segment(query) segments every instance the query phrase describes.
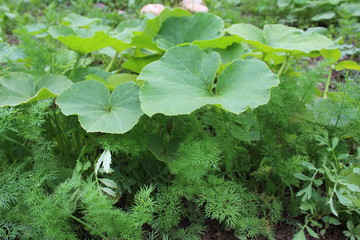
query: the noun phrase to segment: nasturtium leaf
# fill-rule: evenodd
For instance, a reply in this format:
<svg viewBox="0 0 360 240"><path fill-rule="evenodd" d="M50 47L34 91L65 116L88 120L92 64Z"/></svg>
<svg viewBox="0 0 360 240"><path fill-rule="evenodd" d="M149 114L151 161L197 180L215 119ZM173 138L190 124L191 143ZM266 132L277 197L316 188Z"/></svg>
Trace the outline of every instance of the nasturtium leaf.
<svg viewBox="0 0 360 240"><path fill-rule="evenodd" d="M223 31L224 23L222 19L216 15L204 12L199 12L190 17L170 17L163 23L161 28L159 32L154 39L158 44L159 48L165 49L185 43L191 43L195 41L202 41L215 39L219 38L223 35Z"/></svg>
<svg viewBox="0 0 360 240"><path fill-rule="evenodd" d="M73 13L72 13L68 15L62 20L62 24L67 25L69 25L77 27L87 27L96 22L98 22L102 20L98 18L92 18L84 17L84 16Z"/></svg>
<svg viewBox="0 0 360 240"><path fill-rule="evenodd" d="M231 112L238 114L249 108L254 108L260 105L267 103L270 97L270 88L278 85L279 81L277 78L264 63L259 60L254 59L248 60L236 60L227 66L215 81L216 73L220 65L220 56L217 52L206 53L202 51L196 45L186 45L170 48L161 59L146 66L142 71L138 78L145 81L140 93L141 106L143 110L147 115L151 116L157 113L162 113L166 115L171 115L188 114L201 107L208 104L220 105L225 109Z"/></svg>
<svg viewBox="0 0 360 240"><path fill-rule="evenodd" d="M329 12L320 13L312 17L311 20L314 21L328 20L334 18L336 14L334 13L336 12L331 11L327 11Z"/></svg>
<svg viewBox="0 0 360 240"><path fill-rule="evenodd" d="M48 75L42 78L37 82L35 78L31 75L26 73L11 73L11 74L4 76L0 78L0 107L9 106L14 106L32 101L45 99L56 96L69 87L72 83L70 80L63 76L52 75Z"/></svg>
<svg viewBox="0 0 360 240"><path fill-rule="evenodd" d="M54 38L58 40L67 46L71 49L77 52L84 53L88 53L107 47L113 47L116 51L120 52L131 47L129 44L119 39L115 36L111 36L103 31L94 31L86 29L79 29L71 28L67 26L57 26L49 28L49 34Z"/></svg>
<svg viewBox="0 0 360 240"><path fill-rule="evenodd" d="M335 65L335 69L339 71L346 69L352 70L356 70L360 71L360 65L357 63L353 61L347 60L343 61L342 61Z"/></svg>
<svg viewBox="0 0 360 240"><path fill-rule="evenodd" d="M227 32L238 37L245 42L265 53L278 52L285 52L294 55L304 53L308 54L313 51L319 51L322 49L333 49L337 48L337 43L322 35L315 32L304 32L303 30L278 24L269 24L264 26L263 30L249 24L235 24L225 30Z"/></svg>
<svg viewBox="0 0 360 240"><path fill-rule="evenodd" d="M153 40L153 39L160 29L165 20L170 17L174 17L191 16L191 13L183 9L177 8L172 10L165 8L160 14L160 15L152 19L148 19L143 30L141 31L133 32L133 36L132 38L131 45L137 47L150 49L159 51L160 50L161 50Z"/></svg>
<svg viewBox="0 0 360 240"><path fill-rule="evenodd" d="M92 80L86 80L73 84L70 88L66 90L57 98L56 102L60 107L62 111L65 115L78 115L81 126L88 132L124 133L130 130L138 121L143 112L141 111L139 99L139 89L133 82L127 82L117 86L110 94L110 92L103 83Z"/></svg>

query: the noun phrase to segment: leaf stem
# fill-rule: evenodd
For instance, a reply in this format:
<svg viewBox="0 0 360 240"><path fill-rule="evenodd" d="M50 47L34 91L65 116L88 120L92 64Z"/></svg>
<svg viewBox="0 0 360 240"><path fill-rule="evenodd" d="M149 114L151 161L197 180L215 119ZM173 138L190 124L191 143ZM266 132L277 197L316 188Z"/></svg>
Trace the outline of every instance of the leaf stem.
<svg viewBox="0 0 360 240"><path fill-rule="evenodd" d="M279 70L278 75L279 80L282 75L284 71L284 70L289 58L289 56L287 56L285 60L282 64Z"/></svg>
<svg viewBox="0 0 360 240"><path fill-rule="evenodd" d="M84 54L83 53L79 53L78 51L77 56L77 57L72 70L70 74L70 79L72 80L74 79L76 70L79 64L80 60Z"/></svg>
<svg viewBox="0 0 360 240"><path fill-rule="evenodd" d="M116 52L115 54L108 65L105 71L108 72L110 71L114 63L116 58L118 57L119 53L120 52Z"/></svg>
<svg viewBox="0 0 360 240"><path fill-rule="evenodd" d="M83 225L88 228L93 229L95 232L96 230L96 229L87 223L78 218L71 214L70 217L79 223ZM96 233L103 239L107 239L107 237L99 233Z"/></svg>
<svg viewBox="0 0 360 240"><path fill-rule="evenodd" d="M328 75L324 91L323 96L323 98L327 98L327 94L329 90L330 82L331 84L332 69L331 69L329 74Z"/></svg>
<svg viewBox="0 0 360 240"><path fill-rule="evenodd" d="M26 147L25 145L14 139L5 135L1 136L6 140L16 144L20 146L26 150L28 152L30 152Z"/></svg>

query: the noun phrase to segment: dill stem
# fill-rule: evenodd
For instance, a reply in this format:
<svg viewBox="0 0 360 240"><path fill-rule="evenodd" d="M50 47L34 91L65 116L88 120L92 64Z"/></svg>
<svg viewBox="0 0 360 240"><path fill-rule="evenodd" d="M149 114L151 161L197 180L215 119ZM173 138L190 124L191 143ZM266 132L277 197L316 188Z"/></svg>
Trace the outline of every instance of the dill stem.
<svg viewBox="0 0 360 240"><path fill-rule="evenodd" d="M331 80L332 70L331 68L329 75L328 75L324 91L323 96L323 98L327 98L327 95L329 88Z"/></svg>
<svg viewBox="0 0 360 240"><path fill-rule="evenodd" d="M96 230L96 229L87 223L78 218L71 214L70 217L79 223L83 225L88 228L95 230ZM99 233L98 234L102 239L106 239L108 238L103 235Z"/></svg>
<svg viewBox="0 0 360 240"><path fill-rule="evenodd" d="M20 146L25 149L25 150L29 152L29 151L26 147L25 145L14 139L5 135L1 136L6 140L16 144Z"/></svg>
<svg viewBox="0 0 360 240"><path fill-rule="evenodd" d="M284 71L286 65L288 61L288 57L287 56L284 62L283 62L279 70L278 75L279 80Z"/></svg>
<svg viewBox="0 0 360 240"><path fill-rule="evenodd" d="M84 54L80 53L77 53L77 57L72 70L70 74L70 79L73 80L74 80L75 73L80 61L80 60Z"/></svg>
<svg viewBox="0 0 360 240"><path fill-rule="evenodd" d="M116 52L115 54L108 65L105 71L108 72L110 71L115 61L115 60L117 57L119 53L120 52Z"/></svg>

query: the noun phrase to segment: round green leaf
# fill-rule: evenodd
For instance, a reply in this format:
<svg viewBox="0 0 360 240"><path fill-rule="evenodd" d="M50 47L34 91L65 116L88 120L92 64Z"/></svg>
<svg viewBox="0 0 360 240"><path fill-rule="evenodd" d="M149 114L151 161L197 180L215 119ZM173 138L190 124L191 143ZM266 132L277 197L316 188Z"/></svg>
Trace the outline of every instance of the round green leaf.
<svg viewBox="0 0 360 240"><path fill-rule="evenodd" d="M328 20L334 18L336 14L334 13L336 12L329 11L328 12L320 13L314 16L313 16L311 20L314 21Z"/></svg>
<svg viewBox="0 0 360 240"><path fill-rule="evenodd" d="M129 44L123 41L119 38L115 36L111 36L103 31L94 31L86 29L76 29L65 26L57 26L49 28L49 34L54 38L58 40L67 46L71 49L77 52L85 53L89 53L106 47L112 47L118 52L120 52L131 47Z"/></svg>
<svg viewBox="0 0 360 240"><path fill-rule="evenodd" d="M337 9L340 15L342 15L344 17L359 17L360 15L360 3L342 3Z"/></svg>
<svg viewBox="0 0 360 240"><path fill-rule="evenodd" d="M0 107L7 106L14 106L32 101L39 100L56 96L69 87L72 83L70 80L63 76L49 75L42 78L37 82L32 75L25 73L14 73L7 75L0 78Z"/></svg>
<svg viewBox="0 0 360 240"><path fill-rule="evenodd" d="M97 22L101 21L101 19L97 18L89 18L73 13L72 13L62 19L62 24L66 25L70 25L78 27L85 27L89 26L94 23Z"/></svg>
<svg viewBox="0 0 360 240"><path fill-rule="evenodd" d="M183 9L178 8L171 10L167 8L160 13L160 15L152 19L147 20L147 21L143 30L141 31L137 31L133 32L133 36L131 41L131 45L136 47L149 49L156 50L161 50L153 40L153 39L160 29L165 20L171 17L191 16L191 14L187 11Z"/></svg>
<svg viewBox="0 0 360 240"><path fill-rule="evenodd" d="M303 30L278 24L273 24L265 25L263 30L249 24L235 24L225 30L230 34L238 36L241 40L246 42L263 52L267 53L276 52L286 52L292 54L304 53L308 54L313 51L319 51L323 49L333 49L337 48L337 43L326 37L313 31L305 32Z"/></svg>
<svg viewBox="0 0 360 240"><path fill-rule="evenodd" d="M212 52L208 54L202 51L196 45L187 45L170 48L159 61L154 62L146 66L142 71L138 78L145 81L140 93L141 106L144 112L150 116L157 113L162 113L166 115L171 115L188 114L204 105L211 104L221 105L225 109L234 113L238 114L244 111L248 108L254 108L260 105L267 103L270 97L270 88L278 85L279 81L276 76L272 73L265 63L255 59L247 60L236 60L227 66L215 81L216 73L220 65L220 56L217 52Z"/></svg>
<svg viewBox="0 0 360 240"><path fill-rule="evenodd" d="M163 49L168 49L174 46L185 43L191 43L194 41L201 41L215 39L219 38L223 35L222 31L224 26L223 20L219 17L216 16L216 15L204 12L199 12L190 17L171 17L166 20L163 24L159 32L155 37L156 43L157 41L159 47Z"/></svg>
<svg viewBox="0 0 360 240"><path fill-rule="evenodd" d="M342 61L335 65L335 69L339 71L346 69L355 70L360 71L360 65L357 63L353 61L347 60L343 61Z"/></svg>
<svg viewBox="0 0 360 240"><path fill-rule="evenodd" d="M126 82L116 87L111 94L105 85L100 82L92 80L87 80L73 84L70 88L66 90L57 98L56 102L60 107L62 111L65 115L78 115L81 126L88 132L124 133L130 130L138 121L143 112L141 111L139 99L139 89L133 82Z"/></svg>

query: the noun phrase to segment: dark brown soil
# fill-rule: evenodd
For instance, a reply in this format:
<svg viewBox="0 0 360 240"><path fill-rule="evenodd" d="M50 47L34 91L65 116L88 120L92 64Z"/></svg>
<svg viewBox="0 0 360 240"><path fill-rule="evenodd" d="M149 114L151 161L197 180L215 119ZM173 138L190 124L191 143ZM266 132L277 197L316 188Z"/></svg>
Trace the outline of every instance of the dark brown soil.
<svg viewBox="0 0 360 240"><path fill-rule="evenodd" d="M202 235L202 240L240 240L234 236L234 231L225 229L215 221L209 221L206 231L206 234ZM294 226L283 223L279 223L275 228L275 234L276 232L275 239L278 240L292 240L293 236L294 236L295 232ZM332 240L345 240L346 238L342 233L343 229L336 227L332 226L331 229L328 229L325 236L321 239ZM307 240L315 240L317 239L312 237L307 234L306 236ZM256 240L268 240L264 237L260 237Z"/></svg>

